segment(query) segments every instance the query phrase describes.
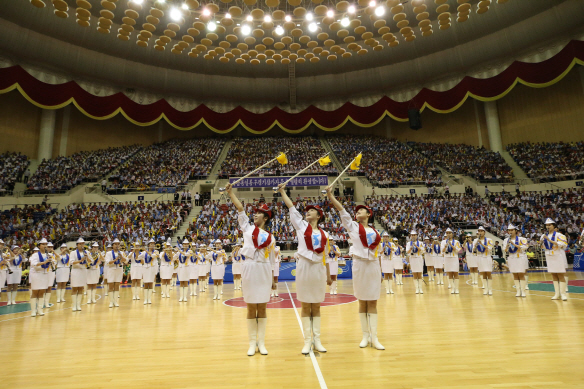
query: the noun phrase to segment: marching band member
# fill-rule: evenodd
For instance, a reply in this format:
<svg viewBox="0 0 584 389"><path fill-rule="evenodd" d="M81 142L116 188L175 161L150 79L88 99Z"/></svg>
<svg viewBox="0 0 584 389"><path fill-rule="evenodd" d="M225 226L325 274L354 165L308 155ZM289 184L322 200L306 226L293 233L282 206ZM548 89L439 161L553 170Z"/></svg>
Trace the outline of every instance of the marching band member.
<svg viewBox="0 0 584 389"><path fill-rule="evenodd" d="M139 259L143 265L142 270L142 276L144 283L144 305L151 304L151 300L154 289L154 285L157 272L158 274L158 264L157 259L159 256L159 252L155 250L156 246L155 240L151 239L148 242L147 249L140 254Z"/></svg>
<svg viewBox="0 0 584 389"><path fill-rule="evenodd" d="M386 291L386 294L393 294L392 285L392 277L394 269L393 264L392 257L392 253L397 247L390 242L389 234L385 230L382 234L382 246L379 254L381 262L381 269L383 274Z"/></svg>
<svg viewBox="0 0 584 389"><path fill-rule="evenodd" d="M552 275L555 294L552 298L552 300L557 300L561 298L563 301L567 301L565 275L566 271L563 260L562 252L567 246L567 240L565 236L559 232L555 231L556 224L554 220L548 218L545 223L546 228L548 232L542 235L540 241L540 247L544 250L546 258L547 270Z"/></svg>
<svg viewBox="0 0 584 389"><path fill-rule="evenodd" d="M464 246L466 253L466 261L469 269L471 280L471 285L478 285L478 260L477 256L476 256L473 251L474 244L471 233L466 233L466 240Z"/></svg>
<svg viewBox="0 0 584 389"><path fill-rule="evenodd" d="M516 297L526 297L525 286L526 285L525 276L526 269L525 264L527 257L526 252L529 246L526 238L519 237L517 233L518 231L517 227L509 223L508 230L510 236L504 240L502 247L504 251L508 253L508 258L509 269L513 276L516 289Z"/></svg>
<svg viewBox="0 0 584 389"><path fill-rule="evenodd" d="M278 285L279 269L280 271L281 255L280 248L279 246L275 246L275 261L273 270L274 282L271 297L279 297L277 290Z"/></svg>
<svg viewBox="0 0 584 389"><path fill-rule="evenodd" d="M161 262L160 267L161 289L162 289L161 294L162 298L170 298L170 284L173 276L174 268L174 261L172 253L172 247L170 243L164 243L164 247L163 252L160 257Z"/></svg>
<svg viewBox="0 0 584 389"><path fill-rule="evenodd" d="M283 201L289 210L291 223L296 231L298 242L297 251L299 255L296 278L297 288L297 297L302 306L301 315L304 337L304 346L302 350L303 355L309 353L313 342L316 350L320 352L327 351L321 343L320 338L321 319L320 304L325 300L326 286L332 284L329 264L325 262L330 249L329 235L319 227L319 223L325 222L325 214L318 205L308 205L305 209L305 218L300 214L285 191L285 184L280 184L278 188Z"/></svg>
<svg viewBox="0 0 584 389"><path fill-rule="evenodd" d="M189 259L193 254L191 250L186 251L189 247L189 243L187 239L184 239L181 248L177 253L174 258L175 262L178 262L178 279L180 283L179 289L180 294L179 302L187 302L187 296L189 285Z"/></svg>
<svg viewBox="0 0 584 389"><path fill-rule="evenodd" d="M339 247L335 244L334 240L330 239L331 247L328 256L329 271L332 282L330 286L330 295L337 295L337 286L338 264L338 259L341 255Z"/></svg>
<svg viewBox="0 0 584 389"><path fill-rule="evenodd" d="M72 265L71 276L72 302L72 312L81 311L81 305L83 292L84 288L87 284L87 260L89 260L89 252L84 248L85 242L81 236L76 242L76 250L70 255L70 264Z"/></svg>
<svg viewBox="0 0 584 389"><path fill-rule="evenodd" d="M65 295L67 282L69 281L71 269L70 268L70 253L67 245L64 242L60 247L60 254L57 256L58 258L56 275L57 289L57 303L65 302Z"/></svg>
<svg viewBox="0 0 584 389"><path fill-rule="evenodd" d="M494 245L492 240L485 237L486 230L481 226L478 229L477 237L473 243L473 252L477 257L478 261L479 271L482 275L483 280L485 284L485 290L482 295L492 295L492 280L493 260L491 254Z"/></svg>
<svg viewBox="0 0 584 389"><path fill-rule="evenodd" d="M444 271L448 274L449 286L451 289L451 294L459 294L459 264L458 253L461 249L459 241L453 238L454 233L449 227L446 231L446 239L441 242L441 250L444 254Z"/></svg>
<svg viewBox="0 0 584 389"><path fill-rule="evenodd" d="M31 317L44 316L42 300L43 300L46 289L47 281L47 270L50 265L50 262L46 250L48 242L44 237L38 243L38 248L34 249L33 254L30 258L30 277L31 291L32 291L30 300L31 310Z"/></svg>
<svg viewBox="0 0 584 389"><path fill-rule="evenodd" d="M128 255L130 261L130 265L131 287L133 296L133 300L141 300L139 295L142 278L143 266L143 258L140 257L141 249L140 251L141 245L139 241L135 241L132 251Z"/></svg>
<svg viewBox="0 0 584 389"><path fill-rule="evenodd" d="M433 242L431 246L432 248L432 253L434 261L434 268L437 274L438 280L437 285L444 285L443 279L444 277L444 257L442 252L441 243L438 239L438 236L433 236Z"/></svg>
<svg viewBox="0 0 584 389"><path fill-rule="evenodd" d="M99 245L96 241L92 245L91 250L88 254L87 261L88 261L87 268L87 288L88 292L87 297L87 304L94 304L98 301L96 301L97 284L99 283L100 273L100 269L103 259L99 250Z"/></svg>
<svg viewBox="0 0 584 389"><path fill-rule="evenodd" d="M22 279L22 269L23 263L29 260L24 256L20 247L14 244L11 249L12 251L8 260L8 268L9 270L7 276L7 294L8 300L7 305L16 304L16 298L18 287Z"/></svg>
<svg viewBox="0 0 584 389"><path fill-rule="evenodd" d="M432 254L432 247L431 243L430 238L431 237L427 236L425 237L424 238L424 245L425 249L423 255L424 253L424 260L426 264L429 280L430 282L434 281L434 257Z"/></svg>
<svg viewBox="0 0 584 389"><path fill-rule="evenodd" d="M200 247L201 251L199 255L198 266L197 265L198 270L199 290L201 293L206 291L206 281L205 283L206 275L206 264L208 255L206 246L203 242Z"/></svg>
<svg viewBox="0 0 584 389"><path fill-rule="evenodd" d="M190 291L190 296L197 296L198 263L197 265L199 254L195 242L191 242L191 246L188 264L189 287Z"/></svg>
<svg viewBox="0 0 584 389"><path fill-rule="evenodd" d="M243 296L247 306L247 322L249 342L248 356L254 356L256 349L256 343L261 355L268 355L265 345L265 336L267 320L267 314L266 310L273 284L273 271L275 238L265 229L272 216L272 212L265 203L255 209L254 221L251 225L249 218L245 212L243 206L232 190L232 185L228 184L225 189L238 212L238 222L243 235L243 246L240 251L245 257L245 261L242 267L242 284L246 284L243 290Z"/></svg>
<svg viewBox="0 0 584 389"><path fill-rule="evenodd" d="M358 221L353 221L340 202L333 196L330 185L326 190L329 200L339 212L343 226L351 238L354 250L353 275L354 294L359 301L359 313L363 335L363 338L359 346L364 349L370 342L376 349L381 350L385 349L377 339L377 325L378 321L377 310L377 301L380 296L381 267L378 252L380 246L381 236L375 229L369 226L369 219L373 216L373 212L368 206L358 205L355 209L355 216Z"/></svg>
<svg viewBox="0 0 584 389"><path fill-rule="evenodd" d="M422 279L424 262L422 254L423 254L425 248L424 243L419 241L417 231L412 230L410 234L411 237L409 242L407 242L406 248L406 252L410 258L410 264L413 275L415 288L416 288L416 294L423 294L422 284L423 280Z"/></svg>
<svg viewBox="0 0 584 389"><path fill-rule="evenodd" d="M221 299L220 295L222 294L223 282L225 271L225 262L227 257L225 252L222 248L221 242L218 238L215 242L215 249L211 253L211 275L213 280L214 288L214 300L219 300Z"/></svg>
<svg viewBox="0 0 584 389"><path fill-rule="evenodd" d="M404 249L398 243L398 239L393 237L393 242L394 248L391 252L392 262L393 267L395 271L396 277L396 285L403 285L403 266L404 264L402 254L403 256Z"/></svg>
<svg viewBox="0 0 584 389"><path fill-rule="evenodd" d="M241 248L241 243L238 241L234 246L232 253L232 270L234 281L234 290L241 290L241 278L243 259L243 255L240 254Z"/></svg>
<svg viewBox="0 0 584 389"><path fill-rule="evenodd" d="M107 252L105 258L105 262L108 274L107 277L111 294L109 308L119 307L119 296L120 286L123 276L123 265L128 262L128 259L120 249L120 241L116 238L112 243L112 250Z"/></svg>
<svg viewBox="0 0 584 389"><path fill-rule="evenodd" d="M47 269L47 289L44 295L44 304L43 308L50 308L50 299L52 291L52 288L54 284L56 276L55 269L54 265L56 264L56 258L53 243L49 242L47 246L47 254L52 265Z"/></svg>

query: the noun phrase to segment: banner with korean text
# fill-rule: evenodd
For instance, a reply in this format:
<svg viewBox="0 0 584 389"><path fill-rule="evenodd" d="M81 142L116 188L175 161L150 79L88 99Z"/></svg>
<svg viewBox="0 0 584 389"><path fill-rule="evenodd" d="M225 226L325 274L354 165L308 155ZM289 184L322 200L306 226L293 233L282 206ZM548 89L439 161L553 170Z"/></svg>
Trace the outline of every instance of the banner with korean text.
<svg viewBox="0 0 584 389"><path fill-rule="evenodd" d="M275 187L291 178L289 177L251 177L244 179L235 185L234 188L246 188L269 187ZM287 186L328 186L328 176L324 175L320 176L299 176L290 181ZM229 179L230 183L237 181L237 176Z"/></svg>

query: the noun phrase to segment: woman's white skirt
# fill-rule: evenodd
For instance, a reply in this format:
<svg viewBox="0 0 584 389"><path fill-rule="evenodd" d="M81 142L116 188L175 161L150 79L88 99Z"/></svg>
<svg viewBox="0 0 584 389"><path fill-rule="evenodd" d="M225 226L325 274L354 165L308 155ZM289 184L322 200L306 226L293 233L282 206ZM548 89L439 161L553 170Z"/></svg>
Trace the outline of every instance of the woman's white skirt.
<svg viewBox="0 0 584 389"><path fill-rule="evenodd" d="M138 280L142 279L142 271L143 267L142 266L132 265L130 271L130 275L132 280Z"/></svg>
<svg viewBox="0 0 584 389"><path fill-rule="evenodd" d="M156 266L147 266L142 268L142 278L144 283L151 283L155 282L156 276L158 272L158 267Z"/></svg>
<svg viewBox="0 0 584 389"><path fill-rule="evenodd" d="M444 271L448 273L449 272L459 272L459 261L458 257L444 257Z"/></svg>
<svg viewBox="0 0 584 389"><path fill-rule="evenodd" d="M100 274L100 270L101 269L98 268L94 269L87 269L87 284L90 285L95 285L99 283Z"/></svg>
<svg viewBox="0 0 584 389"><path fill-rule="evenodd" d="M354 295L358 300L373 301L379 299L381 290L381 270L379 262L376 260L363 260L354 258L353 263L353 279Z"/></svg>
<svg viewBox="0 0 584 389"><path fill-rule="evenodd" d="M160 266L160 275L161 279L165 279L169 280L173 278L172 277L174 270L173 266L163 265L165 266Z"/></svg>
<svg viewBox="0 0 584 389"><path fill-rule="evenodd" d="M381 269L384 274L389 274L389 273L393 274L394 269L393 262L391 259L382 259L381 262Z"/></svg>
<svg viewBox="0 0 584 389"><path fill-rule="evenodd" d="M338 274L338 261L332 261L330 262L329 263L329 272L331 276L337 276Z"/></svg>
<svg viewBox="0 0 584 389"><path fill-rule="evenodd" d="M444 257L442 256L434 256L434 268L437 269L444 269Z"/></svg>
<svg viewBox="0 0 584 389"><path fill-rule="evenodd" d="M249 260L250 261L245 261L242 267L242 284L244 301L249 304L269 303L271 290L273 280L271 263L267 262L257 262Z"/></svg>
<svg viewBox="0 0 584 389"><path fill-rule="evenodd" d="M189 279L193 279L194 280L198 278L198 265L196 264L192 264L187 267L189 275Z"/></svg>
<svg viewBox="0 0 584 389"><path fill-rule="evenodd" d="M394 257L392 260L393 268L396 270L403 270L403 268L404 266L402 257Z"/></svg>
<svg viewBox="0 0 584 389"><path fill-rule="evenodd" d="M57 283L65 283L69 281L70 275L70 267L64 267L62 268L57 268L56 275L56 279Z"/></svg>
<svg viewBox="0 0 584 389"><path fill-rule="evenodd" d="M29 277L31 285L31 289L34 290L46 290L47 288L47 275L46 273L42 273L30 272L30 276Z"/></svg>
<svg viewBox="0 0 584 389"><path fill-rule="evenodd" d="M415 273L423 273L424 261L423 257L420 257L410 256L410 263L411 271Z"/></svg>
<svg viewBox="0 0 584 389"><path fill-rule="evenodd" d="M47 288L51 287L54 285L56 277L56 273L53 271L49 271L47 274Z"/></svg>
<svg viewBox="0 0 584 389"><path fill-rule="evenodd" d="M178 270L178 278L179 282L188 282L190 278L190 274L188 265L183 267L179 267Z"/></svg>
<svg viewBox="0 0 584 389"><path fill-rule="evenodd" d="M300 260L297 262L296 277L296 283L297 297L300 302L307 303L319 303L324 302L326 290L326 281L327 277L326 272L326 266L323 266L322 262L315 262L300 256Z"/></svg>
<svg viewBox="0 0 584 389"><path fill-rule="evenodd" d="M12 284L20 284L20 283L22 279L22 269L18 268L17 270L13 270L13 272L12 274L8 274L6 271L7 275L7 284L11 285Z"/></svg>
<svg viewBox="0 0 584 389"><path fill-rule="evenodd" d="M427 267L433 267L434 265L434 258L436 258L432 255L430 255L426 254L424 258L425 262Z"/></svg>
<svg viewBox="0 0 584 389"><path fill-rule="evenodd" d="M107 269L108 276L107 277L108 283L121 283L123 278L123 269L121 268L111 267Z"/></svg>
<svg viewBox="0 0 584 389"><path fill-rule="evenodd" d="M73 268L71 271L71 287L85 287L87 284L87 269L79 268L81 269Z"/></svg>
<svg viewBox="0 0 584 389"><path fill-rule="evenodd" d="M471 254L467 252L466 256L467 266L470 268L478 268L478 259L476 255L472 254Z"/></svg>
<svg viewBox="0 0 584 389"><path fill-rule="evenodd" d="M205 266L205 274L208 275L210 273L211 269L211 263L206 263Z"/></svg>
<svg viewBox="0 0 584 389"><path fill-rule="evenodd" d="M5 287L6 286L7 276L7 271L4 270L0 270L0 289Z"/></svg>
<svg viewBox="0 0 584 389"><path fill-rule="evenodd" d="M564 259L561 254L556 254L552 256L546 254L546 263L547 263L546 267L548 272L551 273L564 273L566 272L566 268L564 263Z"/></svg>
<svg viewBox="0 0 584 389"><path fill-rule="evenodd" d="M513 273L525 273L526 271L525 264L525 260L526 256L521 256L517 257L516 255L510 254L507 260L509 267L510 272Z"/></svg>
<svg viewBox="0 0 584 389"><path fill-rule="evenodd" d="M275 277L279 277L280 263L278 262L273 264L273 276Z"/></svg>
<svg viewBox="0 0 584 389"><path fill-rule="evenodd" d="M206 275L206 264L199 264L198 266L197 264L198 272L198 277L205 277Z"/></svg>
<svg viewBox="0 0 584 389"><path fill-rule="evenodd" d="M225 266L221 264L222 265L213 265L211 268L211 278L214 280L223 280L225 272Z"/></svg>
<svg viewBox="0 0 584 389"><path fill-rule="evenodd" d="M234 261L232 265L232 274L241 274L242 270L242 262L240 261Z"/></svg>
<svg viewBox="0 0 584 389"><path fill-rule="evenodd" d="M478 264L479 272L492 272L493 270L493 260L491 256L485 256L487 257L479 256L478 257Z"/></svg>

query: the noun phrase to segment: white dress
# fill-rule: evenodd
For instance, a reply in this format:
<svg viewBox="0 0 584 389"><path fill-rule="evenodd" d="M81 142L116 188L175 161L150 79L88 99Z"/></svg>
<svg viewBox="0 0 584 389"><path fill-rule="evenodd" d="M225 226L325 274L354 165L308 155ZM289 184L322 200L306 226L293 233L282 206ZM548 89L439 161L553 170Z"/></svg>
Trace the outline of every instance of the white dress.
<svg viewBox="0 0 584 389"><path fill-rule="evenodd" d="M425 245L424 256L424 260L427 267L433 267L434 265L435 260L435 256L433 255L433 251L431 245L432 244L428 245Z"/></svg>
<svg viewBox="0 0 584 389"><path fill-rule="evenodd" d="M189 265L188 260L189 262L189 256L183 254L179 252L179 253L175 254L174 259L179 262L177 275L179 282L188 282L190 278Z"/></svg>
<svg viewBox="0 0 584 389"><path fill-rule="evenodd" d="M87 251L80 251L76 250L70 254L70 261L75 261L82 260L82 262L74 265L72 265L71 276L71 287L85 287L87 284L87 268L86 263Z"/></svg>
<svg viewBox="0 0 584 389"><path fill-rule="evenodd" d="M447 248L447 241L443 240L441 243L441 250L444 254L444 271L448 273L450 272L457 273L459 272L459 264L458 253L461 248L460 243L454 239L450 241L451 246L455 249Z"/></svg>
<svg viewBox="0 0 584 389"><path fill-rule="evenodd" d="M403 270L403 266L404 266L402 254L403 254L402 250L399 246L394 244L394 249L391 254L392 260L393 269L396 270Z"/></svg>
<svg viewBox="0 0 584 389"><path fill-rule="evenodd" d="M340 252L340 251L337 245L333 245L330 252L329 251L327 262L329 265L329 274L332 276L337 276L338 274L338 256Z"/></svg>
<svg viewBox="0 0 584 389"><path fill-rule="evenodd" d="M144 251L140 254L139 258L144 260L144 264L142 268L142 278L144 283L154 283L156 278L156 274L158 273L158 263L156 257L158 256L158 252L159 251L155 250L151 253L146 252L148 251Z"/></svg>
<svg viewBox="0 0 584 389"><path fill-rule="evenodd" d="M349 235L353 244L353 280L354 294L357 299L365 301L374 301L379 299L381 291L381 268L378 257L379 253L380 245L370 248L376 241L380 241L380 237L378 232L372 228L364 228L365 239L369 247L365 247L361 241L359 222L353 221L350 215L344 209L340 212L341 221L343 226Z"/></svg>
<svg viewBox="0 0 584 389"><path fill-rule="evenodd" d="M526 252L528 248L528 243L526 238L520 237L516 237L512 242L518 247L512 247L509 243L510 238L506 238L503 243L502 250L506 251L509 246L508 256L507 260L509 267L511 273L525 273L527 269L526 264L527 257Z"/></svg>
<svg viewBox="0 0 584 389"><path fill-rule="evenodd" d="M66 254L66 255L61 256L60 260L57 262L57 266L56 279L57 283L65 283L69 281L70 275L70 254Z"/></svg>
<svg viewBox="0 0 584 389"><path fill-rule="evenodd" d="M412 273L422 273L424 265L423 253L425 248L425 244L419 241L413 242L411 241L407 243L406 252L410 253L410 265Z"/></svg>
<svg viewBox="0 0 584 389"><path fill-rule="evenodd" d="M7 284L9 285L16 284L20 284L22 277L22 265L29 260L21 254L20 254L9 262L8 266L12 273L13 274L7 274Z"/></svg>
<svg viewBox="0 0 584 389"><path fill-rule="evenodd" d="M196 280L198 277L199 272L198 271L198 265L197 263L199 256L198 252L193 252L191 256L189 258L188 267L189 279Z"/></svg>
<svg viewBox="0 0 584 389"><path fill-rule="evenodd" d="M211 270L212 252L208 251L206 255L206 260L204 264L205 268L204 269L204 274L207 276L209 276Z"/></svg>
<svg viewBox="0 0 584 389"><path fill-rule="evenodd" d="M166 280L171 280L174 272L174 265L172 259L172 255L168 255L167 253L163 252L160 255L160 278Z"/></svg>
<svg viewBox="0 0 584 389"><path fill-rule="evenodd" d="M236 275L240 275L242 271L243 258L242 257L240 253L240 251L239 251L231 258L233 259L232 266L232 274Z"/></svg>
<svg viewBox="0 0 584 389"><path fill-rule="evenodd" d="M198 269L198 277L205 277L207 274L206 270L207 268L207 255L209 254L202 254L201 252L197 267Z"/></svg>
<svg viewBox="0 0 584 389"><path fill-rule="evenodd" d="M466 251L466 258L467 264L469 268L478 268L478 260L477 256L473 253L473 243L469 242L464 242L464 247Z"/></svg>
<svg viewBox="0 0 584 389"><path fill-rule="evenodd" d="M30 257L30 281L32 290L47 290L47 272L46 268L36 267L38 264L47 262L47 267L49 267L47 254L41 254L39 250Z"/></svg>
<svg viewBox="0 0 584 389"><path fill-rule="evenodd" d="M493 272L493 260L491 255L494 245L492 240L488 238L481 239L481 244L487 248L477 246L480 239L476 238L473 243L473 251L476 250L476 255L478 260L478 264L479 272Z"/></svg>
<svg viewBox="0 0 584 389"><path fill-rule="evenodd" d="M559 248L555 249L545 240L544 250L546 258L546 266L549 273L566 273L566 267L564 263L565 252L564 251L567 246L567 242L566 237L562 234L558 232L555 232L551 234L547 234L548 238L557 244ZM542 235L542 241L544 240Z"/></svg>
<svg viewBox="0 0 584 389"><path fill-rule="evenodd" d="M291 222L296 231L298 242L298 260L296 272L296 283L297 297L300 302L307 303L320 303L325 300L327 275L326 272L326 258L330 249L328 242L329 237L328 233L324 231L325 238L323 238L320 229L313 229L306 220L303 220L302 216L295 207L289 208ZM309 249L305 237L305 233L309 226L312 231L310 238L313 250ZM315 251L320 249L323 249L319 254Z"/></svg>
<svg viewBox="0 0 584 389"><path fill-rule="evenodd" d="M107 277L108 283L121 283L123 278L123 270L122 253L123 252L119 251L115 254L113 250L106 252L105 260L105 264L107 271Z"/></svg>
<svg viewBox="0 0 584 389"><path fill-rule="evenodd" d="M140 254L136 254L132 251L129 255L130 261L130 272L131 280L138 280L142 279L142 264L139 260L140 258Z"/></svg>
<svg viewBox="0 0 584 389"><path fill-rule="evenodd" d="M444 269L444 258L442 252L441 244L433 243L432 244L432 255L434 259L434 268L437 269Z"/></svg>
<svg viewBox="0 0 584 389"><path fill-rule="evenodd" d="M225 268L224 264L226 257L224 250L222 250L218 253L212 253L211 268L211 278L214 280L223 280L225 272Z"/></svg>
<svg viewBox="0 0 584 389"><path fill-rule="evenodd" d="M273 268L273 276L275 277L279 277L279 272L280 268L281 258L280 250L278 246L276 246L275 257L275 262Z"/></svg>
<svg viewBox="0 0 584 389"><path fill-rule="evenodd" d="M241 255L245 256L245 260L242 266L242 284L244 301L249 304L253 304L268 303L270 299L271 288L273 281L273 264L275 260L275 239L269 232L258 228L257 241L258 248L254 246L253 233L257 227L249 222L249 216L243 211L238 213L238 222L243 234L243 245L240 251ZM270 240L270 244L265 244Z"/></svg>
<svg viewBox="0 0 584 389"><path fill-rule="evenodd" d="M392 252L396 249L395 245L391 242L385 243L384 241L381 245L380 251L381 265L381 269L384 274L393 274L394 268L392 257Z"/></svg>
<svg viewBox="0 0 584 389"><path fill-rule="evenodd" d="M90 285L95 285L99 283L100 273L100 268L97 264L99 260L99 256L98 258L99 253L89 253L96 259L92 260L91 261L91 256L89 260L91 263L91 267L87 269L87 284Z"/></svg>

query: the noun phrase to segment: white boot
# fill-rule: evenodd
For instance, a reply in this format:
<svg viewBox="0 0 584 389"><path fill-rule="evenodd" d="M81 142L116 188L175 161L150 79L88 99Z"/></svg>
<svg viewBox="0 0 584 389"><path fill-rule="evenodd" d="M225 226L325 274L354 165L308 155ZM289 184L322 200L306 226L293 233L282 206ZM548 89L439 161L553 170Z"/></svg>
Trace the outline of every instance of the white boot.
<svg viewBox="0 0 584 389"><path fill-rule="evenodd" d="M483 284L483 288L484 290L483 295L488 295L488 279L484 278L482 278Z"/></svg>
<svg viewBox="0 0 584 389"><path fill-rule="evenodd" d="M78 311L77 310L77 296L76 294L72 294L72 312Z"/></svg>
<svg viewBox="0 0 584 389"><path fill-rule="evenodd" d="M460 279L454 279L454 292L455 294L459 294L459 287Z"/></svg>
<svg viewBox="0 0 584 389"><path fill-rule="evenodd" d="M109 295L108 290L109 292L109 286L108 284L104 284L104 288L105 292L104 295L107 296Z"/></svg>
<svg viewBox="0 0 584 389"><path fill-rule="evenodd" d="M133 285L131 288L133 297L133 300L136 300L136 289Z"/></svg>
<svg viewBox="0 0 584 389"><path fill-rule="evenodd" d="M444 280L443 282L444 278L444 273L442 273L444 272L440 273L440 285L444 285Z"/></svg>
<svg viewBox="0 0 584 389"><path fill-rule="evenodd" d="M492 290L492 286L493 280L491 279L487 279L487 285L488 291L488 295L492 296L493 295Z"/></svg>
<svg viewBox="0 0 584 389"><path fill-rule="evenodd" d="M514 297L521 297L521 288L520 281L518 280L514 280L514 284L516 289L516 296Z"/></svg>
<svg viewBox="0 0 584 389"><path fill-rule="evenodd" d="M312 329L314 341L314 347L317 351L322 352L327 352L326 348L322 345L320 338L321 332L320 333L321 323L321 317L312 317Z"/></svg>
<svg viewBox="0 0 584 389"><path fill-rule="evenodd" d="M252 356L255 355L257 343L257 338L258 326L257 319L247 319L248 334L249 342L249 348L247 354L248 356Z"/></svg>
<svg viewBox="0 0 584 389"><path fill-rule="evenodd" d="M528 281L528 277L529 277L526 273L525 278L525 290L529 290Z"/></svg>
<svg viewBox="0 0 584 389"><path fill-rule="evenodd" d="M197 294L198 284L195 282L192 287L193 292L193 296L197 296Z"/></svg>
<svg viewBox="0 0 584 389"><path fill-rule="evenodd" d="M188 287L183 287L184 291L184 299L183 297L184 302L187 302L188 300Z"/></svg>
<svg viewBox="0 0 584 389"><path fill-rule="evenodd" d="M414 279L415 293L418 294L420 293L419 288L419 284L418 279Z"/></svg>
<svg viewBox="0 0 584 389"><path fill-rule="evenodd" d="M148 303L148 298L150 290L151 289L143 289L144 297L144 305L147 305Z"/></svg>
<svg viewBox="0 0 584 389"><path fill-rule="evenodd" d="M62 288L61 297L61 302L66 302L65 298L66 288L64 288L63 290Z"/></svg>
<svg viewBox="0 0 584 389"><path fill-rule="evenodd" d="M93 289L92 292L92 303L95 304L97 302L96 297L97 289Z"/></svg>
<svg viewBox="0 0 584 389"><path fill-rule="evenodd" d="M36 317L37 312L37 308L38 298L32 298L30 299L31 313L31 317Z"/></svg>
<svg viewBox="0 0 584 389"><path fill-rule="evenodd" d="M422 294L424 293L422 288L423 284L423 279L418 279L418 285L419 293Z"/></svg>
<svg viewBox="0 0 584 389"><path fill-rule="evenodd" d="M62 289L57 289L57 303L61 303L61 295Z"/></svg>
<svg viewBox="0 0 584 389"><path fill-rule="evenodd" d="M368 318L366 313L359 313L363 336L363 338L359 345L360 348L364 348L368 346L370 340L370 336Z"/></svg>
<svg viewBox="0 0 584 389"><path fill-rule="evenodd" d="M369 322L371 334L371 340L372 346L376 348L378 350L385 350L384 346L380 344L377 338L377 329L378 315L376 314L368 314L369 318Z"/></svg>
<svg viewBox="0 0 584 389"><path fill-rule="evenodd" d="M388 282L389 290L390 294L394 294L393 287L393 279L389 279Z"/></svg>
<svg viewBox="0 0 584 389"><path fill-rule="evenodd" d="M390 280L386 279L384 281L385 285L386 293L387 294L391 293L389 291L389 281Z"/></svg>
<svg viewBox="0 0 584 389"><path fill-rule="evenodd" d="M12 304L16 304L16 301L17 291L15 290L11 292L12 294Z"/></svg>
<svg viewBox="0 0 584 389"><path fill-rule="evenodd" d="M219 291L218 298L216 299L221 300L221 296L223 293L223 284L220 284L218 287ZM277 297L277 292L276 295Z"/></svg>
<svg viewBox="0 0 584 389"><path fill-rule="evenodd" d="M214 293L214 295L213 300L217 300L218 298L218 287L217 285L213 285Z"/></svg>
<svg viewBox="0 0 584 389"><path fill-rule="evenodd" d="M44 296L44 308L49 308L50 304L50 300L51 294L52 293L46 292Z"/></svg>
<svg viewBox="0 0 584 389"><path fill-rule="evenodd" d="M449 276L448 279L448 289L452 289L452 283L453 283L451 278Z"/></svg>
<svg viewBox="0 0 584 389"><path fill-rule="evenodd" d="M556 300L560 299L560 290L559 281L553 281L554 288L555 294L552 298L552 300Z"/></svg>
<svg viewBox="0 0 584 389"><path fill-rule="evenodd" d="M563 294L568 294L569 281L568 280L567 274L565 274L564 277L566 285L565 293Z"/></svg>
<svg viewBox="0 0 584 389"><path fill-rule="evenodd" d="M114 299L114 295L113 291L110 295L109 293L109 308L113 308L114 306L114 302L113 304Z"/></svg>
<svg viewBox="0 0 584 389"><path fill-rule="evenodd" d="M485 278L482 278L482 289L486 289L486 283Z"/></svg>
<svg viewBox="0 0 584 389"><path fill-rule="evenodd" d="M258 349L261 355L268 355L268 352L265 346L265 338L266 330L267 318L258 318Z"/></svg>
<svg viewBox="0 0 584 389"><path fill-rule="evenodd" d="M559 282L559 286L561 297L563 301L567 301L568 299L568 297L566 293L567 283L565 282Z"/></svg>
<svg viewBox="0 0 584 389"><path fill-rule="evenodd" d="M10 291L8 291L6 292L7 296L7 306L13 305L12 304L12 292Z"/></svg>
<svg viewBox="0 0 584 389"><path fill-rule="evenodd" d="M119 307L119 296L120 292L119 291L115 291L114 294L114 305L115 307Z"/></svg>
<svg viewBox="0 0 584 389"><path fill-rule="evenodd" d="M179 287L179 302L183 302L183 288L181 287Z"/></svg>
<svg viewBox="0 0 584 389"><path fill-rule="evenodd" d="M526 285L526 281L524 280L519 280L520 287L521 291L521 297L526 297L526 293L525 289Z"/></svg>
<svg viewBox="0 0 584 389"><path fill-rule="evenodd" d="M82 296L80 295L78 295L77 298L77 303L76 308L77 306L77 311L81 311Z"/></svg>
<svg viewBox="0 0 584 389"><path fill-rule="evenodd" d="M42 316L44 316L43 307L44 299L40 299L40 297L37 302L37 315Z"/></svg>
<svg viewBox="0 0 584 389"><path fill-rule="evenodd" d="M312 343L312 334L310 317L301 317L302 327L303 327L304 339L304 345L301 352L306 355L310 353L310 351Z"/></svg>

